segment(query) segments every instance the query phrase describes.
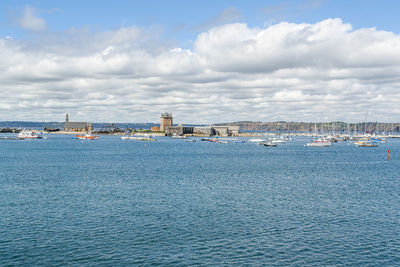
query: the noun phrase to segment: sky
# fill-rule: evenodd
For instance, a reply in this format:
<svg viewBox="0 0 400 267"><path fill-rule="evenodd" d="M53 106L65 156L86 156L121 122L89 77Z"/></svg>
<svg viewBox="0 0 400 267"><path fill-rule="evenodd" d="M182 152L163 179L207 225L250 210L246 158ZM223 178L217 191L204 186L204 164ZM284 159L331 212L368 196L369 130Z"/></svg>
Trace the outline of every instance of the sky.
<svg viewBox="0 0 400 267"><path fill-rule="evenodd" d="M0 4L0 121L13 120L36 121L63 121L67 112L71 121L116 122L158 122L162 112L172 112L175 123L198 123L205 124L236 121L336 121L359 122L367 121L400 122L400 22L397 18L400 2L386 0L335 0L239 1L235 0L169 1L99 0L37 1L3 0Z"/></svg>

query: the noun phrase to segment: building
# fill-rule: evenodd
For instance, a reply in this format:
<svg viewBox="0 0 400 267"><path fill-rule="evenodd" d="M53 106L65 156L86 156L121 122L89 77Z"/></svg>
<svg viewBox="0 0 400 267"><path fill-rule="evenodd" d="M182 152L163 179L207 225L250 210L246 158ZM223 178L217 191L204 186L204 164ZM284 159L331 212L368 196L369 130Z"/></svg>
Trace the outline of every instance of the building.
<svg viewBox="0 0 400 267"><path fill-rule="evenodd" d="M165 113L161 114L160 131L166 131L168 127L174 126L173 125L173 121L172 114L170 113Z"/></svg>
<svg viewBox="0 0 400 267"><path fill-rule="evenodd" d="M215 130L215 134L219 136L229 136L228 131L229 133L229 129L228 126L213 126L214 130Z"/></svg>
<svg viewBox="0 0 400 267"><path fill-rule="evenodd" d="M69 119L68 114L66 114L66 119L64 127L64 131L88 132L93 131L93 123L89 122L70 122Z"/></svg>
<svg viewBox="0 0 400 267"><path fill-rule="evenodd" d="M199 135L210 136L215 135L215 129L213 127L209 126L203 126L199 127L194 127L193 133L197 135Z"/></svg>
<svg viewBox="0 0 400 267"><path fill-rule="evenodd" d="M196 127L186 126L179 125L181 126L172 126L167 128L166 133L168 136L177 135L192 134L202 136L211 136L215 135L220 136L238 136L239 134L240 126L200 126Z"/></svg>
<svg viewBox="0 0 400 267"><path fill-rule="evenodd" d="M160 131L160 128L158 126L155 126L151 127L151 129L152 132L156 132Z"/></svg>
<svg viewBox="0 0 400 267"><path fill-rule="evenodd" d="M213 129L214 127L215 133L216 135L223 136L238 136L239 134L240 126L212 126Z"/></svg>
<svg viewBox="0 0 400 267"><path fill-rule="evenodd" d="M230 135L231 136L239 136L240 128L240 126L228 126L228 132Z"/></svg>
<svg viewBox="0 0 400 267"><path fill-rule="evenodd" d="M180 135L189 134L193 134L193 131L194 127L180 126L171 126L166 129L166 133L168 136L177 135L182 136Z"/></svg>

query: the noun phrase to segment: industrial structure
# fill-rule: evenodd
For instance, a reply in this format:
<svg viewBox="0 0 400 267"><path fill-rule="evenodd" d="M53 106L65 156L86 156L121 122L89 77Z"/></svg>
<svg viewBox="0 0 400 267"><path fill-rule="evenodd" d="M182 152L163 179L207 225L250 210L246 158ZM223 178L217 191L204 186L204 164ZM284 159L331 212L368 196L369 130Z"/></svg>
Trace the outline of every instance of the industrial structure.
<svg viewBox="0 0 400 267"><path fill-rule="evenodd" d="M202 126L198 127L188 126L172 126L167 128L166 133L168 136L177 135L191 134L205 136L211 136L215 135L220 136L238 136L239 134L240 126Z"/></svg>
<svg viewBox="0 0 400 267"><path fill-rule="evenodd" d="M70 122L69 119L68 114L66 114L65 124L64 127L64 131L84 132L88 132L93 131L93 123L91 122Z"/></svg>
<svg viewBox="0 0 400 267"><path fill-rule="evenodd" d="M215 129L213 127L209 126L203 126L199 127L194 127L193 132L193 134L198 135L211 136L216 134Z"/></svg>
<svg viewBox="0 0 400 267"><path fill-rule="evenodd" d="M170 136L175 135L182 136L180 135L189 134L193 134L194 127L190 127L179 125L181 126L172 126L167 128L166 131L166 135Z"/></svg>

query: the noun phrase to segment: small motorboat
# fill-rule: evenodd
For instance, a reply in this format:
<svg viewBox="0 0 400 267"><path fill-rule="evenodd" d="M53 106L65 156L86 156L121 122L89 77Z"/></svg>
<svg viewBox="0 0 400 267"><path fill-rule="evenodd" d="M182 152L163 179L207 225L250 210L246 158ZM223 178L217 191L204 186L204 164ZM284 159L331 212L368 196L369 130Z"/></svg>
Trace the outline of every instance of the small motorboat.
<svg viewBox="0 0 400 267"><path fill-rule="evenodd" d="M261 143L265 146L274 147L278 146L278 143L270 142L263 142L265 143Z"/></svg>
<svg viewBox="0 0 400 267"><path fill-rule="evenodd" d="M273 138L269 141L272 143L281 144L283 144L287 142L282 138Z"/></svg>
<svg viewBox="0 0 400 267"><path fill-rule="evenodd" d="M43 137L42 133L38 133L31 130L22 130L17 136L18 139L42 139Z"/></svg>
<svg viewBox="0 0 400 267"><path fill-rule="evenodd" d="M91 133L88 133L84 135L76 135L77 138L81 140L95 140L99 139L99 136L92 135Z"/></svg>
<svg viewBox="0 0 400 267"><path fill-rule="evenodd" d="M250 139L247 141L252 142L259 143L267 141L264 139L260 139L254 138L256 139Z"/></svg>
<svg viewBox="0 0 400 267"><path fill-rule="evenodd" d="M177 135L175 132L172 136L173 139L187 139L187 136L181 135Z"/></svg>
<svg viewBox="0 0 400 267"><path fill-rule="evenodd" d="M356 144L355 145L358 147L378 147L378 142L368 141L359 141L354 143Z"/></svg>

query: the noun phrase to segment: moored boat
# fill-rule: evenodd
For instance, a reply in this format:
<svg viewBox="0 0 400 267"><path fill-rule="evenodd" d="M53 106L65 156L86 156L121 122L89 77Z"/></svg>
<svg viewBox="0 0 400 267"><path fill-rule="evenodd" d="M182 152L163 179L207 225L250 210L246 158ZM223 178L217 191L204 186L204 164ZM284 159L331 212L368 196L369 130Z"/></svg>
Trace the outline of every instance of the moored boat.
<svg viewBox="0 0 400 267"><path fill-rule="evenodd" d="M18 139L42 139L43 137L42 133L38 133L31 130L22 130L17 136Z"/></svg>
<svg viewBox="0 0 400 267"><path fill-rule="evenodd" d="M370 141L357 141L359 142L355 142L355 145L358 147L378 147L378 142Z"/></svg>
<svg viewBox="0 0 400 267"><path fill-rule="evenodd" d="M327 147L331 146L331 142L328 140L321 138L319 139L318 139L306 144L307 147Z"/></svg>
<svg viewBox="0 0 400 267"><path fill-rule="evenodd" d="M99 139L99 136L92 135L91 133L87 133L84 135L76 135L77 138L81 140L95 140Z"/></svg>
<svg viewBox="0 0 400 267"><path fill-rule="evenodd" d="M182 135L178 135L174 133L172 136L173 139L187 139L187 136Z"/></svg>
<svg viewBox="0 0 400 267"><path fill-rule="evenodd" d="M250 139L247 141L252 142L256 142L257 143L264 142L267 140L263 139L256 138L254 139Z"/></svg>
<svg viewBox="0 0 400 267"><path fill-rule="evenodd" d="M284 138L273 138L268 140L270 141L268 142L278 144L282 144L286 143L286 142Z"/></svg>
<svg viewBox="0 0 400 267"><path fill-rule="evenodd" d="M265 143L261 143L265 146L274 147L278 146L278 143L270 142L263 142Z"/></svg>

